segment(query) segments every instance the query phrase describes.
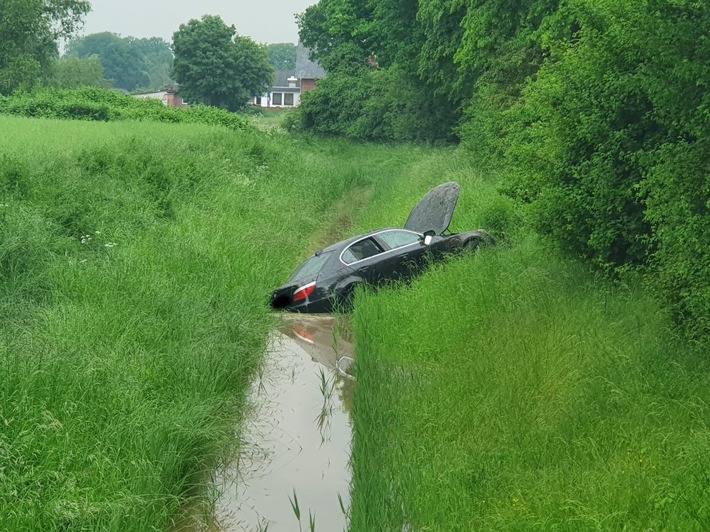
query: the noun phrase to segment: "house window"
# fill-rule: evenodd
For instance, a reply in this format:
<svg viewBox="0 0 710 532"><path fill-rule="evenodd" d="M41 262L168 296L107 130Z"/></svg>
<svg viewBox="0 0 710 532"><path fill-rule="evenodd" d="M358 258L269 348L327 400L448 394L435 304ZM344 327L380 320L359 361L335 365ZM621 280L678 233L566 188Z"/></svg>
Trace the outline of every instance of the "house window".
<svg viewBox="0 0 710 532"><path fill-rule="evenodd" d="M284 105L289 106L293 106L294 104L294 97L293 93L284 93Z"/></svg>
<svg viewBox="0 0 710 532"><path fill-rule="evenodd" d="M258 96L255 99L255 104L260 106L262 103L262 98Z"/></svg>
<svg viewBox="0 0 710 532"><path fill-rule="evenodd" d="M273 105L282 105L282 93L273 93Z"/></svg>

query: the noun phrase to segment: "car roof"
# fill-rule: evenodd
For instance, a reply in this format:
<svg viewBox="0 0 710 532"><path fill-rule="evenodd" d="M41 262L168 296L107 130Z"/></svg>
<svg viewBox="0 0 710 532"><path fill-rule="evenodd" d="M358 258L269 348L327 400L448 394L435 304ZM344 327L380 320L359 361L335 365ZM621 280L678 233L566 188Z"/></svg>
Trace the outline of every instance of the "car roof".
<svg viewBox="0 0 710 532"><path fill-rule="evenodd" d="M396 228L391 227L387 228L382 228L346 239L331 245L316 253L317 254L323 253L327 252L338 251L357 241L377 234L385 231L394 230L408 232L412 232L411 230L400 228Z"/></svg>

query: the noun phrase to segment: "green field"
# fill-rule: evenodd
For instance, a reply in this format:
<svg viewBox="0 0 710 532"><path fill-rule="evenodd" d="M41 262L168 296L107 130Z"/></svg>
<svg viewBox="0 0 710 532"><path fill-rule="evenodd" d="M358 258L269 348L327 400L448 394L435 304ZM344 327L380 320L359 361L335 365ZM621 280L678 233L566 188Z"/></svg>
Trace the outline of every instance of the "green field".
<svg viewBox="0 0 710 532"><path fill-rule="evenodd" d="M267 294L309 253L339 237L382 226L400 226L419 197L437 183L456 179L463 189L452 230L485 227L498 237L500 245L437 267L409 286L358 294L355 321L358 355L355 425L352 531L411 530L645 529L698 530L710 528L710 381L704 347L686 345L634 278L611 286L578 264L563 261L530 232L516 205L497 191L498 176L481 173L456 149L359 145L283 134L268 117L264 129L233 130L196 124L96 123L0 117L0 530L166 530L184 505L211 496L210 472L235 451L234 427L241 417L245 390L259 365L273 320L267 305Z"/></svg>

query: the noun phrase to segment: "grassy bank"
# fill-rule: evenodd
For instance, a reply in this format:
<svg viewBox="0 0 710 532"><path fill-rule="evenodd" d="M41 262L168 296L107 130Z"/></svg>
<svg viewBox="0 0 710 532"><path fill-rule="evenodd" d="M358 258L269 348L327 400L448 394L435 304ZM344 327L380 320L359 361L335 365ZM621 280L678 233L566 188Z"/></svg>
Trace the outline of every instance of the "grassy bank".
<svg viewBox="0 0 710 532"><path fill-rule="evenodd" d="M233 433L232 421L238 417L242 391L262 351L268 323L263 297L271 283L290 267L287 259L297 250L270 246L258 225L281 210L284 225L271 224L271 230L284 230L288 225L309 230L313 221L288 207L309 193L305 184L292 183L289 199L272 181L293 179L288 163L259 136L200 126L164 126L153 124L99 124L2 118L0 139L2 192L0 267L2 271L0 416L3 422L0 440L3 468L0 478L0 529L163 529L203 473L213 464ZM307 163L296 157L297 172ZM324 174L312 174L316 183ZM319 198L322 210L328 198Z"/></svg>
<svg viewBox="0 0 710 532"><path fill-rule="evenodd" d="M378 177L377 169L362 169L366 150L337 143L313 145L256 131L233 132L219 127L141 123L89 123L0 117L0 424L0 529L163 529L188 498L204 491L193 489L234 444L235 423L241 412L243 391L260 359L271 322L265 299L303 257L312 235L334 217L333 209L343 196L366 187Z"/></svg>
<svg viewBox="0 0 710 532"><path fill-rule="evenodd" d="M464 187L453 230L482 226L509 235L498 248L458 259L432 270L412 285L359 296L355 318L358 358L355 404L354 484L351 530L435 530L582 530L635 529L703 530L710 526L710 429L710 367L703 347L685 345L674 337L666 317L634 283L609 287L579 266L560 259L533 236L517 233L514 209L494 192L494 180L469 168L453 154L436 159L387 184L397 200L388 203L378 194L362 220L365 224L403 215L429 185L456 178Z"/></svg>
<svg viewBox="0 0 710 532"><path fill-rule="evenodd" d="M359 296L355 319L358 341L358 382L355 403L353 530L451 530L490 529L699 529L708 528L710 387L707 356L675 340L664 315L633 284L611 287L548 251L535 237L521 233L517 209L496 191L496 177L478 172L454 150L409 147L359 146L247 129L240 131L198 124L90 123L0 117L0 466L0 529L164 529L191 497L198 497L215 465L231 450L246 386L259 363L271 321L265 298L307 254L341 237L380 226L402 226L415 202L431 187L451 179L464 187L451 229L487 228L499 238L499 247L437 267L409 286Z"/></svg>

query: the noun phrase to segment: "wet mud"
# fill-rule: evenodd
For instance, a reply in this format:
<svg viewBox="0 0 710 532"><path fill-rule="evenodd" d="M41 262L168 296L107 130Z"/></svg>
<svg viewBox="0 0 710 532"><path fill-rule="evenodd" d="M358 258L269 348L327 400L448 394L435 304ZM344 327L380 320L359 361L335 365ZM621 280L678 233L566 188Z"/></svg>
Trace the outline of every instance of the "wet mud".
<svg viewBox="0 0 710 532"><path fill-rule="evenodd" d="M310 530L311 522L315 522L315 530L338 531L347 529L346 513L349 507L351 428L350 412L354 382L351 374L354 352L353 342L345 322L332 316L285 315L282 327L271 335L269 351L262 371L253 384L250 396L252 408L240 435L240 452L233 464L217 473L216 482L220 496L216 505L217 529L227 531L299 531L299 517L302 530Z"/></svg>

